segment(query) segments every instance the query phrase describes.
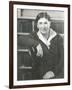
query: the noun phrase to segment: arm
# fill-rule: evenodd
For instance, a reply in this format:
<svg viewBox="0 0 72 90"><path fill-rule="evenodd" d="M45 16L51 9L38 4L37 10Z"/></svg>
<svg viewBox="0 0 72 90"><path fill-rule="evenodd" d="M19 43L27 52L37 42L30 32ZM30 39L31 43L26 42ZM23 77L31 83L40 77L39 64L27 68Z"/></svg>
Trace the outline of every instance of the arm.
<svg viewBox="0 0 72 90"><path fill-rule="evenodd" d="M52 61L52 63L54 63L53 66L51 66L52 67L50 71L48 71L44 75L43 77L45 79L47 78L47 79L50 79L50 78L59 78L59 77L63 77L63 68L64 68L64 57L63 57L64 51L63 50L65 50L63 49L63 39L60 36L57 37L56 42L57 42L57 46L56 47L57 47L57 49L52 50L54 55L55 54L56 55L56 58L55 59L58 59L55 62ZM55 50L57 50L55 51ZM56 53L55 53L56 52ZM53 59L52 59L53 60ZM57 62L58 61L58 62Z"/></svg>
<svg viewBox="0 0 72 90"><path fill-rule="evenodd" d="M39 44L38 41L37 41L30 35L26 36L19 36L18 40L18 44L22 46L26 46L30 48L33 47L35 47Z"/></svg>
<svg viewBox="0 0 72 90"><path fill-rule="evenodd" d="M59 63L55 68L55 72L56 78L63 77L64 72L63 68L64 70L64 47L63 43L64 45L63 39L60 35L58 38L58 53L59 51L58 56Z"/></svg>
<svg viewBox="0 0 72 90"><path fill-rule="evenodd" d="M35 53L36 56L41 56L42 58L43 54L43 51L41 46L39 42L37 41L39 40L36 40L34 35L36 34L29 34L31 35L23 36L19 36L18 41L18 43L19 45L24 47L24 46L28 48L29 48L33 49L31 51Z"/></svg>

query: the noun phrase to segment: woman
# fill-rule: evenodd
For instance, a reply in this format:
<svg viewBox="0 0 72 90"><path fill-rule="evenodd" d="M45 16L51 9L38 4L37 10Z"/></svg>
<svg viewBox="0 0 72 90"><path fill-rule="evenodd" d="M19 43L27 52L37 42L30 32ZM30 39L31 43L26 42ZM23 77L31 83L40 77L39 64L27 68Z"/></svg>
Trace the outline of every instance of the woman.
<svg viewBox="0 0 72 90"><path fill-rule="evenodd" d="M60 73L64 70L60 67L63 67L64 66L63 59L64 59L63 56L63 43L62 45L63 41L62 39L51 27L50 29L51 25L51 20L49 15L45 12L42 12L38 14L35 21L35 32L34 32L27 37L24 37L24 39L21 35L19 42L20 40L20 44L27 46L30 50L31 51L32 63L32 74L33 79L44 79L59 78L63 78L63 72L62 74Z"/></svg>

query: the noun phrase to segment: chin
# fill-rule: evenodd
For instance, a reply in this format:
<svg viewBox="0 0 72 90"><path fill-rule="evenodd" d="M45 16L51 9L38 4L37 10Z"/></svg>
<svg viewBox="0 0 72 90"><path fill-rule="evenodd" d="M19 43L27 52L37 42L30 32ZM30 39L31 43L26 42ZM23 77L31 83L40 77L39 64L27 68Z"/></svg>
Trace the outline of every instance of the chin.
<svg viewBox="0 0 72 90"><path fill-rule="evenodd" d="M43 31L44 32L40 32L43 34L47 34L47 32Z"/></svg>

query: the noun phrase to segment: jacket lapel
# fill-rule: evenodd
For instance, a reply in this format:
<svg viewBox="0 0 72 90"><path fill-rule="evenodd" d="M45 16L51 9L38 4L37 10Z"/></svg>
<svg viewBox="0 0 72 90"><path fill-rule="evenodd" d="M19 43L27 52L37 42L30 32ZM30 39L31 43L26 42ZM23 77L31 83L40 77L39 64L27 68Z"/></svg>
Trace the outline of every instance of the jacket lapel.
<svg viewBox="0 0 72 90"><path fill-rule="evenodd" d="M50 34L48 40L46 40L40 32L39 30L37 33L38 38L47 46L48 50L49 48L49 47L51 43L50 44L51 41L57 34L54 30L50 29Z"/></svg>

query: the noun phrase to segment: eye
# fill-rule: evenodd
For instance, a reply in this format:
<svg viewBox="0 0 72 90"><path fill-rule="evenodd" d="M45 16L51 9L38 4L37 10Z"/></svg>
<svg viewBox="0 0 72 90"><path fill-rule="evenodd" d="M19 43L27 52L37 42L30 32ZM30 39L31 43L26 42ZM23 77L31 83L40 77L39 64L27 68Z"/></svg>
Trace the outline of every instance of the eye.
<svg viewBox="0 0 72 90"><path fill-rule="evenodd" d="M39 22L39 24L42 24L42 22Z"/></svg>
<svg viewBox="0 0 72 90"><path fill-rule="evenodd" d="M47 22L44 22L44 24L47 24Z"/></svg>

